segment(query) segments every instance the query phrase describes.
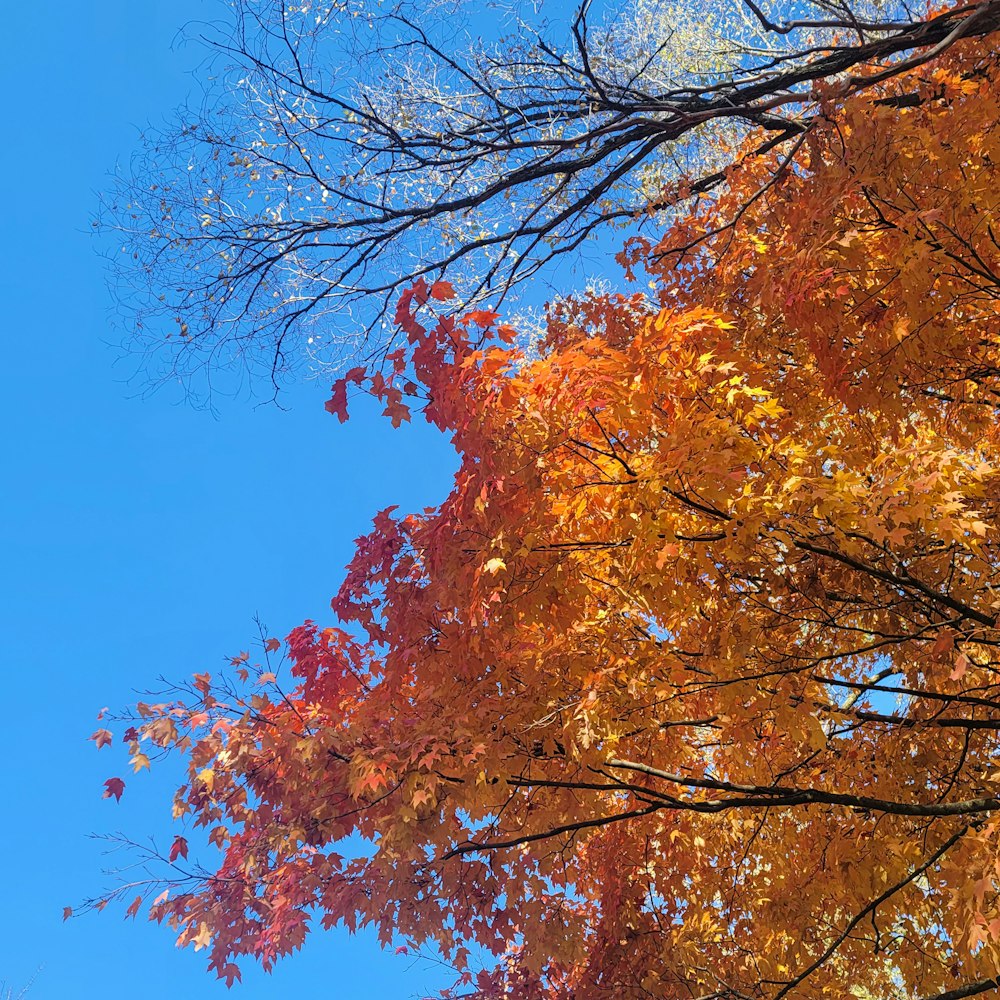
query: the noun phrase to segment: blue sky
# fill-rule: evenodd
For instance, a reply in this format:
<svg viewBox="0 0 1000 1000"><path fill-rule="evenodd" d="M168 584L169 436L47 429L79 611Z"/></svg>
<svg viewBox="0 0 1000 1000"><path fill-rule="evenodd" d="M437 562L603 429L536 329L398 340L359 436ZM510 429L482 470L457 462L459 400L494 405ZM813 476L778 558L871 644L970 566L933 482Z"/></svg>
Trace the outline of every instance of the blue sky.
<svg viewBox="0 0 1000 1000"><path fill-rule="evenodd" d="M33 980L29 1000L220 997L227 991L206 972L204 954L175 949L171 932L141 920L124 922L121 909L61 922L61 909L103 889L101 845L87 835L122 831L136 839L152 832L169 844L171 780L164 772L129 777L124 754L86 742L101 706L123 707L160 675L177 678L218 666L249 643L255 613L279 636L308 616L323 620L356 536L366 530L375 511L394 503L411 510L438 501L448 488L455 459L445 441L422 424L395 432L373 412L357 408L344 428L321 409L328 385L304 382L285 396L287 411L218 398L216 415L186 407L167 389L144 399L119 364L101 263L92 244L88 222L107 171L135 147L138 127L161 118L193 89L194 50L170 48L178 27L213 10L213 0L90 0L85 4L17 4L7 12L3 79L6 113L0 282L7 339L4 368L0 548L6 710L0 729L0 844L5 870L0 911L0 981L17 988ZM231 996L252 1000L317 990L341 1000L415 997L445 980L433 966L381 952L371 937L318 932L270 977L253 970ZM102 781L121 773L129 784L120 805L101 798Z"/></svg>

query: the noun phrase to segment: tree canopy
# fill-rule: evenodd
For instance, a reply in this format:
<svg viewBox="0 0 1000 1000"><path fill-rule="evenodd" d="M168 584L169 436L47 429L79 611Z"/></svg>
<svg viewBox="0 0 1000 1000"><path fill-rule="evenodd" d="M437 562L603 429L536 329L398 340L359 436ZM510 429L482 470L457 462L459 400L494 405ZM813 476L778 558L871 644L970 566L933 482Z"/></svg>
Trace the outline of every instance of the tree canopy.
<svg viewBox="0 0 1000 1000"><path fill-rule="evenodd" d="M554 280L558 261L575 262L590 248L590 268L604 270L594 239L622 240L636 230L658 234L690 194L717 189L737 152L746 160L775 151L793 161L830 97L841 97L923 64L962 38L987 34L1000 26L1000 1L924 7L891 0L623 0L622 5L585 3L574 19L545 16L544 4L485 4L457 0L383 5L351 0L290 5L276 0L238 0L234 19L191 28L210 50L205 99L179 112L173 125L147 131L145 145L108 197L102 221L112 240L127 341L150 378L180 378L197 394L227 369L274 385L304 365L328 369L385 351L392 340L391 314L398 294L419 278L451 281L462 307L515 305L522 280ZM912 89L888 98L903 105L914 97Z"/></svg>
<svg viewBox="0 0 1000 1000"><path fill-rule="evenodd" d="M188 773L173 802L180 824L160 886L140 886L131 913L146 902L231 983L244 956L269 965L302 944L310 923L376 926L383 941L437 947L458 970L453 996L539 1000L635 997L779 1000L860 997L959 999L997 989L1000 960L999 557L1000 193L1000 66L994 37L958 40L919 65L816 94L813 117L789 150L768 144L767 124L743 137L722 185L696 200L656 237L634 233L619 257L635 291L563 299L548 312L544 338L527 345L495 310L465 308L448 280L416 280L396 301L399 342L382 363L357 366L338 380L326 408L346 420L350 393L371 393L397 424L416 412L453 436L462 464L445 502L421 513L379 512L333 601L336 624L306 623L219 675L199 674L164 703L140 705L125 736L137 771L161 753L180 754ZM195 834L220 850L218 864L203 869L188 854ZM358 834L371 845L350 858L341 844ZM976 18L992 3L934 16ZM110 778L106 794L121 797L124 781Z"/></svg>

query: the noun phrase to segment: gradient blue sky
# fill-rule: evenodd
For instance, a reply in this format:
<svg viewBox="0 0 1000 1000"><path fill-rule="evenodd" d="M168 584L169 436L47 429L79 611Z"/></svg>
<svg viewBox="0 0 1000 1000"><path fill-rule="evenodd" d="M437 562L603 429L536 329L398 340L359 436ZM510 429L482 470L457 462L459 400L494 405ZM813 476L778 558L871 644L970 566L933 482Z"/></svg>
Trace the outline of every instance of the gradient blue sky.
<svg viewBox="0 0 1000 1000"><path fill-rule="evenodd" d="M308 616L323 620L355 537L367 529L374 511L393 503L412 510L442 498L455 460L444 440L422 425L395 432L373 412L362 412L343 428L322 410L325 384L304 383L285 397L289 411L218 399L218 414L191 410L166 391L142 399L117 359L101 262L92 245L88 222L107 171L130 154L140 125L160 119L192 90L196 51L170 47L180 25L218 9L211 0L60 0L13 5L4 15L4 129L1 287L6 333L0 508L0 640L4 645L6 710L0 723L0 853L4 867L0 912L0 982L18 988L35 976L28 1000L221 998L226 989L205 971L204 953L175 949L171 932L141 920L124 922L121 909L61 922L61 909L103 889L101 846L87 835L119 831L169 844L172 782L164 772L130 777L121 749L97 751L87 740L101 706L122 707L157 679L213 669L249 643L255 613L279 636ZM383 953L369 936L318 932L270 977L252 969L230 996L244 1000L301 995L394 1000L419 995L445 979L434 966ZM129 784L120 805L101 798L102 781L121 773Z"/></svg>

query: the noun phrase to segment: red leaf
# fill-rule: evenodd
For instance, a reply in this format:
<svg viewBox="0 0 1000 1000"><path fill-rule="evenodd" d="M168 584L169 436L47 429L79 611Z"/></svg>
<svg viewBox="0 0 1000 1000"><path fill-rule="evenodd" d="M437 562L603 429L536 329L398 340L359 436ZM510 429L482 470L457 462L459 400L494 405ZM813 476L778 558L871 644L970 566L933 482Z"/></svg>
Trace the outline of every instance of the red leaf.
<svg viewBox="0 0 1000 1000"><path fill-rule="evenodd" d="M270 638L265 641L264 647L266 652L273 652L279 650L281 646L281 642L276 638Z"/></svg>
<svg viewBox="0 0 1000 1000"><path fill-rule="evenodd" d="M126 918L131 917L134 919L138 912L142 901L142 896L138 894L127 909L125 914Z"/></svg>
<svg viewBox="0 0 1000 1000"><path fill-rule="evenodd" d="M395 949L395 955L400 955L400 954L404 955L408 954L408 948L405 946L400 946Z"/></svg>
<svg viewBox="0 0 1000 1000"><path fill-rule="evenodd" d="M103 795L104 798L114 797L119 802L126 784L120 777L112 777L104 782L105 788Z"/></svg>
<svg viewBox="0 0 1000 1000"><path fill-rule="evenodd" d="M429 293L429 288L424 278L419 278L414 284L411 289L412 298L418 306L422 306L427 300Z"/></svg>
<svg viewBox="0 0 1000 1000"><path fill-rule="evenodd" d="M179 856L185 859L188 857L188 845L186 839L181 836L176 836L169 853L169 861L174 862Z"/></svg>
<svg viewBox="0 0 1000 1000"><path fill-rule="evenodd" d="M68 920L73 914L73 908L68 906L63 908L63 921Z"/></svg>
<svg viewBox="0 0 1000 1000"><path fill-rule="evenodd" d="M420 339L425 332L425 328L417 322L411 309L411 303L415 303L418 308L426 301L427 295L426 283L421 279L413 287L404 291L398 301L395 316L396 322L408 336L410 342Z"/></svg>
<svg viewBox="0 0 1000 1000"><path fill-rule="evenodd" d="M455 297L455 290L450 282L441 280L433 283L430 289L430 296L434 299L440 301L444 301Z"/></svg>
<svg viewBox="0 0 1000 1000"><path fill-rule="evenodd" d="M394 428L398 428L402 422L410 420L411 412L409 408L404 404L398 402L394 402L386 406L383 415L391 418L391 423Z"/></svg>
<svg viewBox="0 0 1000 1000"><path fill-rule="evenodd" d="M345 423L348 417L347 406L346 379L340 379L331 386L333 395L328 399L324 405L326 411L336 416L341 423Z"/></svg>

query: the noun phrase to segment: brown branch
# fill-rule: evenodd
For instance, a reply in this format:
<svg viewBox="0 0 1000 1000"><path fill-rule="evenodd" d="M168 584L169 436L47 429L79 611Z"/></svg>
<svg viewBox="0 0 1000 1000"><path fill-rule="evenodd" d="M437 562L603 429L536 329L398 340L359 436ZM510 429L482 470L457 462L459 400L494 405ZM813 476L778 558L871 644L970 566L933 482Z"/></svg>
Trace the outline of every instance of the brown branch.
<svg viewBox="0 0 1000 1000"><path fill-rule="evenodd" d="M831 548L793 537L791 542L796 548L834 560L905 591L915 590L932 601L959 613L963 617L992 628L997 626L997 617L988 615L946 594L942 594L918 579L909 575L906 571L894 572L869 564Z"/></svg>
<svg viewBox="0 0 1000 1000"><path fill-rule="evenodd" d="M702 801L676 800L676 807L705 812L715 812L735 808L764 805L772 807L784 807L817 804L838 805L853 809L904 816L924 817L973 815L1000 810L1000 798L978 798L953 802L911 803L882 799L869 796L776 784L767 786L746 785L707 778L687 777L670 773L639 762L613 759L606 763L607 768L642 773L682 787L735 793L745 797ZM644 790L648 794L656 794L651 790Z"/></svg>
<svg viewBox="0 0 1000 1000"><path fill-rule="evenodd" d="M925 1000L960 1000L983 993L989 990L1000 989L1000 977L971 983L924 999Z"/></svg>
<svg viewBox="0 0 1000 1000"><path fill-rule="evenodd" d="M567 833L574 834L583 830L595 828L630 819L643 817L659 810L662 806L655 804L644 809L634 810L567 824L537 833L523 835L503 841L487 841L481 842L469 841L456 846L445 853L440 860L445 861L453 857L471 853L499 850L522 846L526 844L556 837Z"/></svg>

